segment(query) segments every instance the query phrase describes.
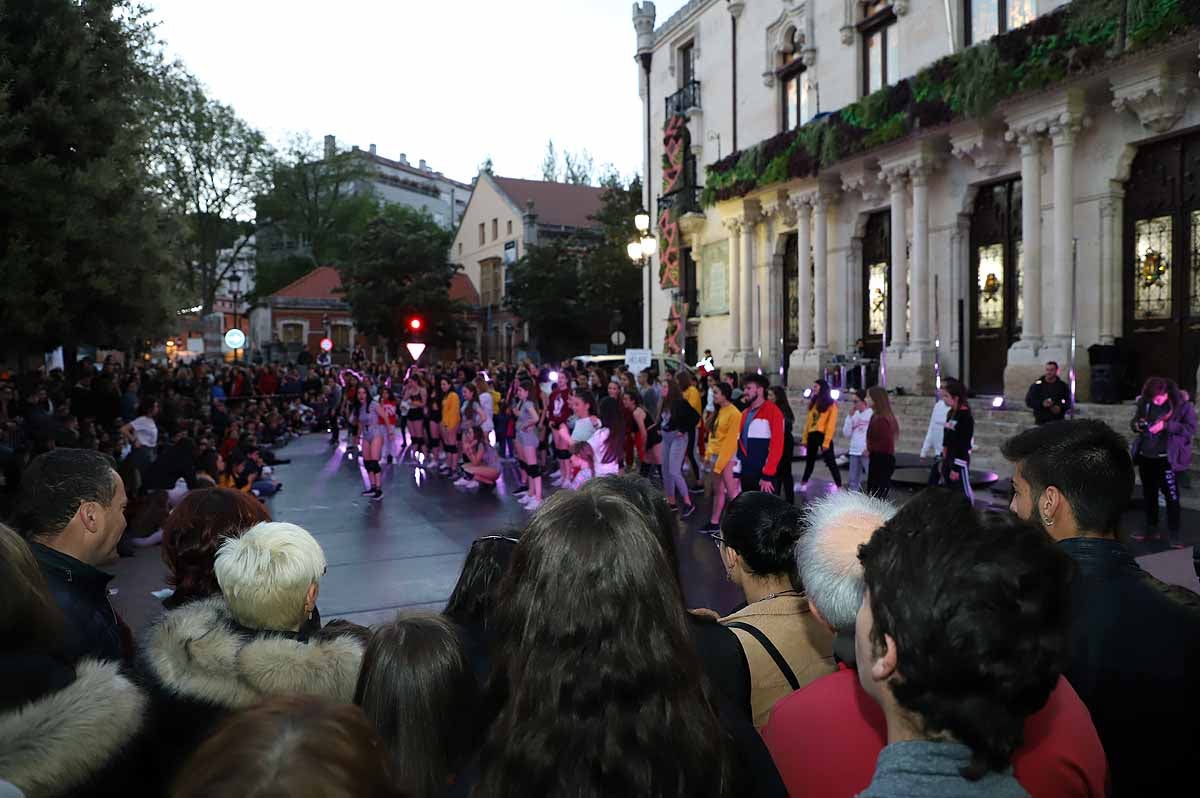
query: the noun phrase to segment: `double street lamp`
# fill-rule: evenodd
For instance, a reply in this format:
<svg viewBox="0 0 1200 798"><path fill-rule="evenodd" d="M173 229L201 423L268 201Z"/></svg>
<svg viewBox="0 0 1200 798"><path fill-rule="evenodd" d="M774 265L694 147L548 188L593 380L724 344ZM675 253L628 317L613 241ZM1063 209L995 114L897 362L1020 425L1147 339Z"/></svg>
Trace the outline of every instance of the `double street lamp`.
<svg viewBox="0 0 1200 798"><path fill-rule="evenodd" d="M650 216L645 210L641 210L634 217L635 226L640 235L640 239L629 242L627 246L627 253L632 262L636 263L643 268L648 266L658 247L657 238L650 234ZM651 348L652 324L653 317L652 304L652 274L647 268L647 281L646 300L647 316L646 339L643 343L643 347Z"/></svg>

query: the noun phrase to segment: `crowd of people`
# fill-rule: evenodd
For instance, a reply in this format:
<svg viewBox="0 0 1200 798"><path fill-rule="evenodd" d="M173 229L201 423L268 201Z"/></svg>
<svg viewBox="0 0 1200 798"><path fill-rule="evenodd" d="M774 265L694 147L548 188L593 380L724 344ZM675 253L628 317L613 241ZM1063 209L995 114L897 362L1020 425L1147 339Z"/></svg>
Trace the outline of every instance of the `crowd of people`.
<svg viewBox="0 0 1200 798"><path fill-rule="evenodd" d="M574 366L494 368L462 363L428 370L380 364L337 369L224 366L164 370L88 363L71 390L57 373L6 385L4 457L21 461L0 542L0 796L655 796L1138 796L1168 794L1189 781L1189 754L1200 741L1200 596L1147 575L1130 555L1120 523L1139 468L1147 497L1167 493L1168 530L1177 532L1179 512L1169 496L1183 456L1170 441L1196 420L1188 402L1169 381L1149 381L1134 411L1134 449L1101 421L1056 420L1017 434L1002 447L1015 472L1010 513L987 512L972 506L968 470L974 422L962 384L947 379L924 448L941 455L928 488L898 507L887 501L900 427L884 389L856 392L842 426L831 387L819 380L807 393L804 420L796 420L785 393L758 375L628 372ZM469 492L505 481L532 513L526 524L476 539L443 613L403 614L372 629L320 616L326 557L315 536L299 525L273 520L266 486L281 487L270 466L290 436L316 431L359 456L368 499L382 498L386 461L400 458ZM147 629L131 630L109 602L107 564L132 540L160 542L169 594ZM727 614L685 602L677 547L695 544L685 524L706 481L714 494L706 532L742 601ZM803 458L802 493L821 460L840 486L839 428L850 459L849 488L793 506L791 462ZM109 417L113 384L133 394Z"/></svg>

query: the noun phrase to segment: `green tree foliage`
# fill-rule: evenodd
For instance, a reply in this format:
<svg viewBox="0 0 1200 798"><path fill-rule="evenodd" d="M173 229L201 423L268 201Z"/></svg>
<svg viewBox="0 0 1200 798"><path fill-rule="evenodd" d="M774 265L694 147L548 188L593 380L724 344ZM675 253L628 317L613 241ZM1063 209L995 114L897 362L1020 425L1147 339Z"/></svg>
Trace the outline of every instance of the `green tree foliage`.
<svg viewBox="0 0 1200 798"><path fill-rule="evenodd" d="M329 157L308 137L299 137L292 141L273 171L273 185L256 203L260 259L271 260L271 253L263 243L285 235L292 240L301 242L313 265L333 265L347 260L354 242L365 230L368 223L378 213L378 202L369 189L372 169L361 152L341 151Z"/></svg>
<svg viewBox="0 0 1200 798"><path fill-rule="evenodd" d="M347 262L338 266L346 298L350 305L357 328L366 334L385 340L394 352L406 338L405 322L410 316L419 315L425 320L427 332L423 341L435 345L446 345L461 339L465 333L461 318L466 308L450 300L449 287L457 268L447 257L452 239L451 233L437 224L427 212L400 205L385 205L354 244Z"/></svg>
<svg viewBox="0 0 1200 798"><path fill-rule="evenodd" d="M154 127L151 165L164 204L177 216L181 234L176 238L186 286L197 297L204 313L211 312L219 285L234 267L253 229L254 200L271 186L272 157L264 136L236 115L232 108L208 97L200 83L177 63L159 69L158 89L149 102Z"/></svg>
<svg viewBox="0 0 1200 798"><path fill-rule="evenodd" d="M614 328L626 333L626 347L636 347L641 337L641 318L642 288L645 278L643 270L631 262L626 251L628 243L640 237L633 220L642 206L642 186L636 177L628 186L611 182L602 195L602 206L594 218L601 226L603 237L600 244L590 249L582 261L580 290L587 302L590 329L595 340L607 340Z"/></svg>
<svg viewBox="0 0 1200 798"><path fill-rule="evenodd" d="M543 244L530 246L517 262L508 266L506 277L508 284L505 301L509 308L529 325L532 344L545 356L566 356L575 354L587 339L587 327L584 317L585 307L581 299L581 250L578 242L562 239L555 239Z"/></svg>
<svg viewBox="0 0 1200 798"><path fill-rule="evenodd" d="M61 343L69 353L82 343L119 346L164 331L174 309L168 307L171 270L161 232L165 224L143 166L149 138L142 102L153 84L147 68L151 29L138 10L122 0L80 3L69 0L5 0L0 6L0 206L0 336L36 352Z"/></svg>

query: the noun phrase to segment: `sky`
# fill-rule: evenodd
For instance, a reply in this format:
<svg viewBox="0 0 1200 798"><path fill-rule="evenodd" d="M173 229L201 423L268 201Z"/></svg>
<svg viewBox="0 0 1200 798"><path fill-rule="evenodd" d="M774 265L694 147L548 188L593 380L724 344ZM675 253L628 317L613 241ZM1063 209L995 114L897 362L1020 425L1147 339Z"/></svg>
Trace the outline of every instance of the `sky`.
<svg viewBox="0 0 1200 798"><path fill-rule="evenodd" d="M148 0L168 57L181 60L217 100L227 104L277 146L299 133L317 140L334 133L341 147L377 145L379 155L395 159L403 152L414 166L420 159L452 178L468 183L489 155L497 175L539 179L547 141L552 138L557 150L589 151L598 169L609 162L626 178L641 170L641 124L631 0L343 0ZM665 0L657 4L659 24L687 0Z"/></svg>

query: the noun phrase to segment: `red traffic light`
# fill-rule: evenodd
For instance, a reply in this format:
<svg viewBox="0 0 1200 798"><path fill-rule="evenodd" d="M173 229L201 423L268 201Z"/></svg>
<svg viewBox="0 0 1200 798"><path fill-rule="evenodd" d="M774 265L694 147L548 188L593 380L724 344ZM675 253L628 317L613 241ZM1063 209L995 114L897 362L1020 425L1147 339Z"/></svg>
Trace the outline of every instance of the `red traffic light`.
<svg viewBox="0 0 1200 798"><path fill-rule="evenodd" d="M414 331L418 331L422 328L423 324L422 320L418 317L414 317L409 320L408 325L410 329Z"/></svg>

